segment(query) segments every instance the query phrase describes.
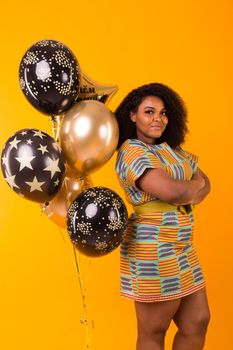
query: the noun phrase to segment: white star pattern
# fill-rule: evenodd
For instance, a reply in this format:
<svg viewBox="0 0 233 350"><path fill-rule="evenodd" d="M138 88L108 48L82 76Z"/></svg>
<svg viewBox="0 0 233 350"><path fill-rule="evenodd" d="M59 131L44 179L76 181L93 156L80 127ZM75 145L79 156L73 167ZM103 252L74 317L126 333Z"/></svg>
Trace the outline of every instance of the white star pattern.
<svg viewBox="0 0 233 350"><path fill-rule="evenodd" d="M46 182L38 182L37 178L36 177L35 175L34 178L32 182L24 182L27 184L31 187L30 190L30 192L32 192L36 190L43 192L43 189L42 191L41 186Z"/></svg>
<svg viewBox="0 0 233 350"><path fill-rule="evenodd" d="M51 173L51 178L53 177L56 172L61 172L60 168L58 166L59 159L55 160L53 160L49 158L50 163L51 164L42 170L46 171L50 171Z"/></svg>
<svg viewBox="0 0 233 350"><path fill-rule="evenodd" d="M35 131L34 129L33 133L34 131L34 135L32 136L37 136L41 138L42 140L44 136L45 137L44 133L43 135L41 131Z"/></svg>
<svg viewBox="0 0 233 350"><path fill-rule="evenodd" d="M24 131L20 133L22 135L26 135L27 133L28 132Z"/></svg>
<svg viewBox="0 0 233 350"><path fill-rule="evenodd" d="M3 156L2 159L2 164L5 165L6 165L7 161L7 157L5 156Z"/></svg>
<svg viewBox="0 0 233 350"><path fill-rule="evenodd" d="M19 188L15 183L14 181L16 176L17 175L12 175L14 176L7 176L5 179L12 189L13 189L13 187Z"/></svg>
<svg viewBox="0 0 233 350"><path fill-rule="evenodd" d="M55 186L58 186L60 182L60 180L58 178L54 183Z"/></svg>
<svg viewBox="0 0 233 350"><path fill-rule="evenodd" d="M40 144L40 147L36 149L39 150L42 152L43 155L46 151L47 152L49 153L47 149L47 146L46 145L44 146Z"/></svg>
<svg viewBox="0 0 233 350"><path fill-rule="evenodd" d="M16 160L20 163L20 167L19 171L23 170L22 169L26 167L30 169L33 169L30 163L35 157L36 156L25 156L21 157L15 157Z"/></svg>
<svg viewBox="0 0 233 350"><path fill-rule="evenodd" d="M17 147L18 149L17 144L21 142L21 140L17 140L17 136L16 136L13 141L10 142L11 146L11 150L13 148L17 149Z"/></svg>
<svg viewBox="0 0 233 350"><path fill-rule="evenodd" d="M31 139L29 139L25 141L28 142L26 143L31 145L33 142Z"/></svg>

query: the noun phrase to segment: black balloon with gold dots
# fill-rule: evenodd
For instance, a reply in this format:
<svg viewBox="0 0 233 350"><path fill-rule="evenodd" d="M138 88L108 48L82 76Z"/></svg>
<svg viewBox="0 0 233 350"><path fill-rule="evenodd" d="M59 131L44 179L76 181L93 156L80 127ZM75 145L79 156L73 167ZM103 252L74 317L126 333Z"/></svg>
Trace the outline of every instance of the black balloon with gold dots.
<svg viewBox="0 0 233 350"><path fill-rule="evenodd" d="M80 74L80 68L76 58L69 48L62 43L54 40L42 40L31 46L26 52L21 61L19 69L19 78L20 86L27 100L37 109L41 112L50 115L57 115L62 113L71 107L75 102L79 88Z"/></svg>
<svg viewBox="0 0 233 350"><path fill-rule="evenodd" d="M92 187L83 192L74 200L69 209L67 219L67 227L71 240L77 249L85 255L94 257L106 255L117 248L122 241L127 228L128 215L126 207L120 196L112 190L104 187Z"/></svg>

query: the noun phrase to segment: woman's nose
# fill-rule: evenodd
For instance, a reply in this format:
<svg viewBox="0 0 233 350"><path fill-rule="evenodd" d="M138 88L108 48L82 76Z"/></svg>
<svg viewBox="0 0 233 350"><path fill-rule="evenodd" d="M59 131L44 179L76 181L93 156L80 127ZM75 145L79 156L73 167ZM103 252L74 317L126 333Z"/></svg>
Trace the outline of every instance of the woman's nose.
<svg viewBox="0 0 233 350"><path fill-rule="evenodd" d="M153 120L156 121L161 121L161 116L160 115L155 113L153 116Z"/></svg>

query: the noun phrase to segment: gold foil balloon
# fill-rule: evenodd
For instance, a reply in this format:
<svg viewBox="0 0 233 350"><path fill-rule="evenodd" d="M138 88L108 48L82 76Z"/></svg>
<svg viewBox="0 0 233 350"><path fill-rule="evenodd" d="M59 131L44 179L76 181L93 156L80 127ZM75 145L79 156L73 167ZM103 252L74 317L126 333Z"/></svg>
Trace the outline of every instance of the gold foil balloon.
<svg viewBox="0 0 233 350"><path fill-rule="evenodd" d="M60 141L63 152L67 162L73 171L79 176L83 176L92 173L105 164L112 156L118 144L119 133L118 124L114 115L104 104L97 101L82 101L72 107L64 116L60 130Z"/></svg>
<svg viewBox="0 0 233 350"><path fill-rule="evenodd" d="M86 189L93 186L92 181L90 177L78 178L74 178L70 169L68 169L64 180L61 188L56 196L48 203L41 205L46 216L52 221L61 227L66 228L67 213L70 205L77 196Z"/></svg>
<svg viewBox="0 0 233 350"><path fill-rule="evenodd" d="M87 74L82 71L81 74L81 80L80 85L78 91L78 95L76 101L77 102L83 101L86 100L96 100L105 104L107 104L118 90L118 86L116 85L105 85L97 82L90 78Z"/></svg>

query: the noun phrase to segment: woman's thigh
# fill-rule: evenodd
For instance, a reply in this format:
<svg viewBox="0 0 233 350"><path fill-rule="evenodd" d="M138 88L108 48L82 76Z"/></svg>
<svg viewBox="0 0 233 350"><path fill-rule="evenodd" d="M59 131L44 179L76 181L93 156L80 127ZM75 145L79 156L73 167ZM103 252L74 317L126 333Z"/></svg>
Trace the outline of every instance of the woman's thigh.
<svg viewBox="0 0 233 350"><path fill-rule="evenodd" d="M145 333L159 332L164 331L168 328L170 323L178 309L180 305L181 299L177 299L166 301L148 303L144 302L139 302L135 301L135 305L136 313L137 320L138 330Z"/></svg>

